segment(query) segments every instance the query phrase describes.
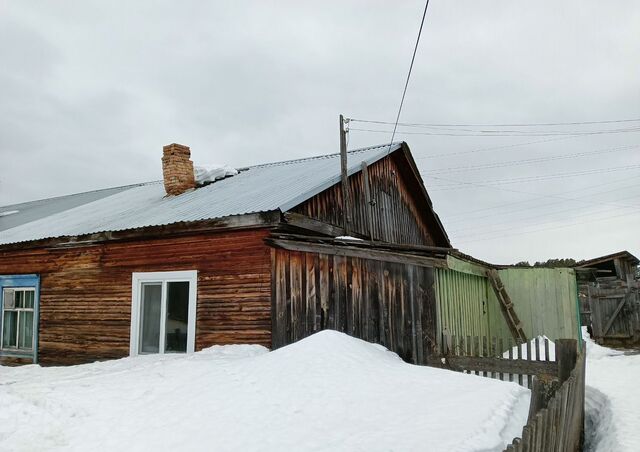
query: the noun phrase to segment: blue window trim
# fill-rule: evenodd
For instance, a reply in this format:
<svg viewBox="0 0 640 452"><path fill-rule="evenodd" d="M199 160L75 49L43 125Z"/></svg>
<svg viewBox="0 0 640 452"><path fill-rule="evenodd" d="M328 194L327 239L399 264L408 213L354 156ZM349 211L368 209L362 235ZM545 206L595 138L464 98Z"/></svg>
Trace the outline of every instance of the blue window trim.
<svg viewBox="0 0 640 452"><path fill-rule="evenodd" d="M0 318L2 318L2 311L4 308L4 302L3 298L4 288L10 288L31 287L35 288L34 303L34 327L33 350L32 354L28 353L22 353L14 351L8 351L0 350L0 356L5 356L27 358L31 357L34 363L38 363L38 347L39 325L40 276L36 274L23 274L21 275L0 275Z"/></svg>

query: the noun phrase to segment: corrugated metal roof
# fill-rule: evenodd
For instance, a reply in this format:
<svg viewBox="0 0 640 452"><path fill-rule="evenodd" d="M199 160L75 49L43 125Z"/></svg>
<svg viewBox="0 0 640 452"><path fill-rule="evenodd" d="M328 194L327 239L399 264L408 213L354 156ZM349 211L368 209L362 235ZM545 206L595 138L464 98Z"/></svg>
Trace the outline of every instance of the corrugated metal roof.
<svg viewBox="0 0 640 452"><path fill-rule="evenodd" d="M70 209L111 195L131 188L140 184L98 190L70 195L27 202L13 205L0 207L0 231L8 229L46 217L56 213Z"/></svg>
<svg viewBox="0 0 640 452"><path fill-rule="evenodd" d="M237 175L177 196L166 197L162 181L98 191L105 195L75 206L71 201L76 195L52 199L50 206L45 199L39 215L35 215L35 219L7 228L5 222L13 216L0 217L0 244L6 244L65 236L73 236L108 231L115 231L183 222L220 218L235 215L279 210L285 211L340 181L339 153L323 156L252 166L242 171ZM401 144L394 144L389 151L389 144L350 151L348 170L349 175L359 172L362 160L370 164L401 148ZM23 210L23 218L28 219L26 204L5 206L0 211Z"/></svg>

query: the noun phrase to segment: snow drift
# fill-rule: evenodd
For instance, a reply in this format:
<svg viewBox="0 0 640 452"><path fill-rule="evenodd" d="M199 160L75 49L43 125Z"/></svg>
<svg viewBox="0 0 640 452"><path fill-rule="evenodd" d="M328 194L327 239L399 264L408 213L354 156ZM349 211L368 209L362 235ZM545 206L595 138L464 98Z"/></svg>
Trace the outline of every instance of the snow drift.
<svg viewBox="0 0 640 452"><path fill-rule="evenodd" d="M542 361L547 360L546 353L544 346L544 341L547 340L548 342L549 356L548 360L552 361L556 361L555 350L555 343L549 339L544 335L540 335L529 341L529 348L531 351L531 360L535 360ZM513 346L511 352L514 359L518 358L518 347L520 347L520 359L528 359L527 344L523 342L522 344ZM509 357L509 349L503 353L503 358L508 359ZM536 347L536 339L538 340L539 354L541 356L537 356Z"/></svg>
<svg viewBox="0 0 640 452"><path fill-rule="evenodd" d="M332 331L325 331L273 352L256 345L217 346L191 355L145 356L64 368L41 368L35 365L18 368L0 367L0 451L46 450L85 451L97 450L158 451L188 450L261 451L499 451L519 433L527 418L529 391L511 383L433 368L409 365L384 348Z"/></svg>
<svg viewBox="0 0 640 452"><path fill-rule="evenodd" d="M585 404L586 429L585 436L585 450L599 452L617 451L622 452L636 452L640 450L640 392L637 388L640 381L640 354L629 354L598 345L589 336L584 326L582 335L586 342L587 358Z"/></svg>

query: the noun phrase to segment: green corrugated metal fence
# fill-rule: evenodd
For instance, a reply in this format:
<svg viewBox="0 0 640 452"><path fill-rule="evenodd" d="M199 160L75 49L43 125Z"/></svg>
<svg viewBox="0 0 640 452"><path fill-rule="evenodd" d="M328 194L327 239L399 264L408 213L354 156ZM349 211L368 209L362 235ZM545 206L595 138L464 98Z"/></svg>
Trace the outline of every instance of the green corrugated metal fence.
<svg viewBox="0 0 640 452"><path fill-rule="evenodd" d="M568 338L579 339L579 330L576 297L577 296L575 270L567 268L507 268L498 270L500 277L514 305L516 312L524 326L524 331L529 339L544 334L551 339ZM503 338L507 340L512 337L510 333L493 290L486 277L483 276L483 267L454 258L449 258L450 269L435 269L435 286L437 305L438 335L441 339L443 333L467 336L485 336Z"/></svg>
<svg viewBox="0 0 640 452"><path fill-rule="evenodd" d="M513 303L517 314L523 324L525 333L529 339L544 334L552 340L563 338L578 339L579 331L576 299L577 295L575 270L567 268L509 268L499 270L500 277ZM510 337L509 331L501 312L495 295L491 289L489 294L490 328L491 334L500 337Z"/></svg>
<svg viewBox="0 0 640 452"><path fill-rule="evenodd" d="M489 336L489 313L487 287L487 282L486 278L475 275L448 269L435 268L435 273L439 336L444 332L454 335Z"/></svg>

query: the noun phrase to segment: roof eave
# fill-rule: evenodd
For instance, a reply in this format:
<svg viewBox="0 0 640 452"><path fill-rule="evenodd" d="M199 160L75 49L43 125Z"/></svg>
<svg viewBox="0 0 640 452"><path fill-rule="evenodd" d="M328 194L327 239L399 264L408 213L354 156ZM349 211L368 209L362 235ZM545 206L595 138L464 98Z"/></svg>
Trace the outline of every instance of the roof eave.
<svg viewBox="0 0 640 452"><path fill-rule="evenodd" d="M89 246L107 242L143 240L173 236L179 236L229 230L268 228L276 226L280 223L281 211L277 209L276 210L235 215L210 219L170 223L170 224L146 226L137 228L126 229L115 231L104 231L72 236L62 236L10 243L0 244L0 251L7 251L37 248L69 248Z"/></svg>

